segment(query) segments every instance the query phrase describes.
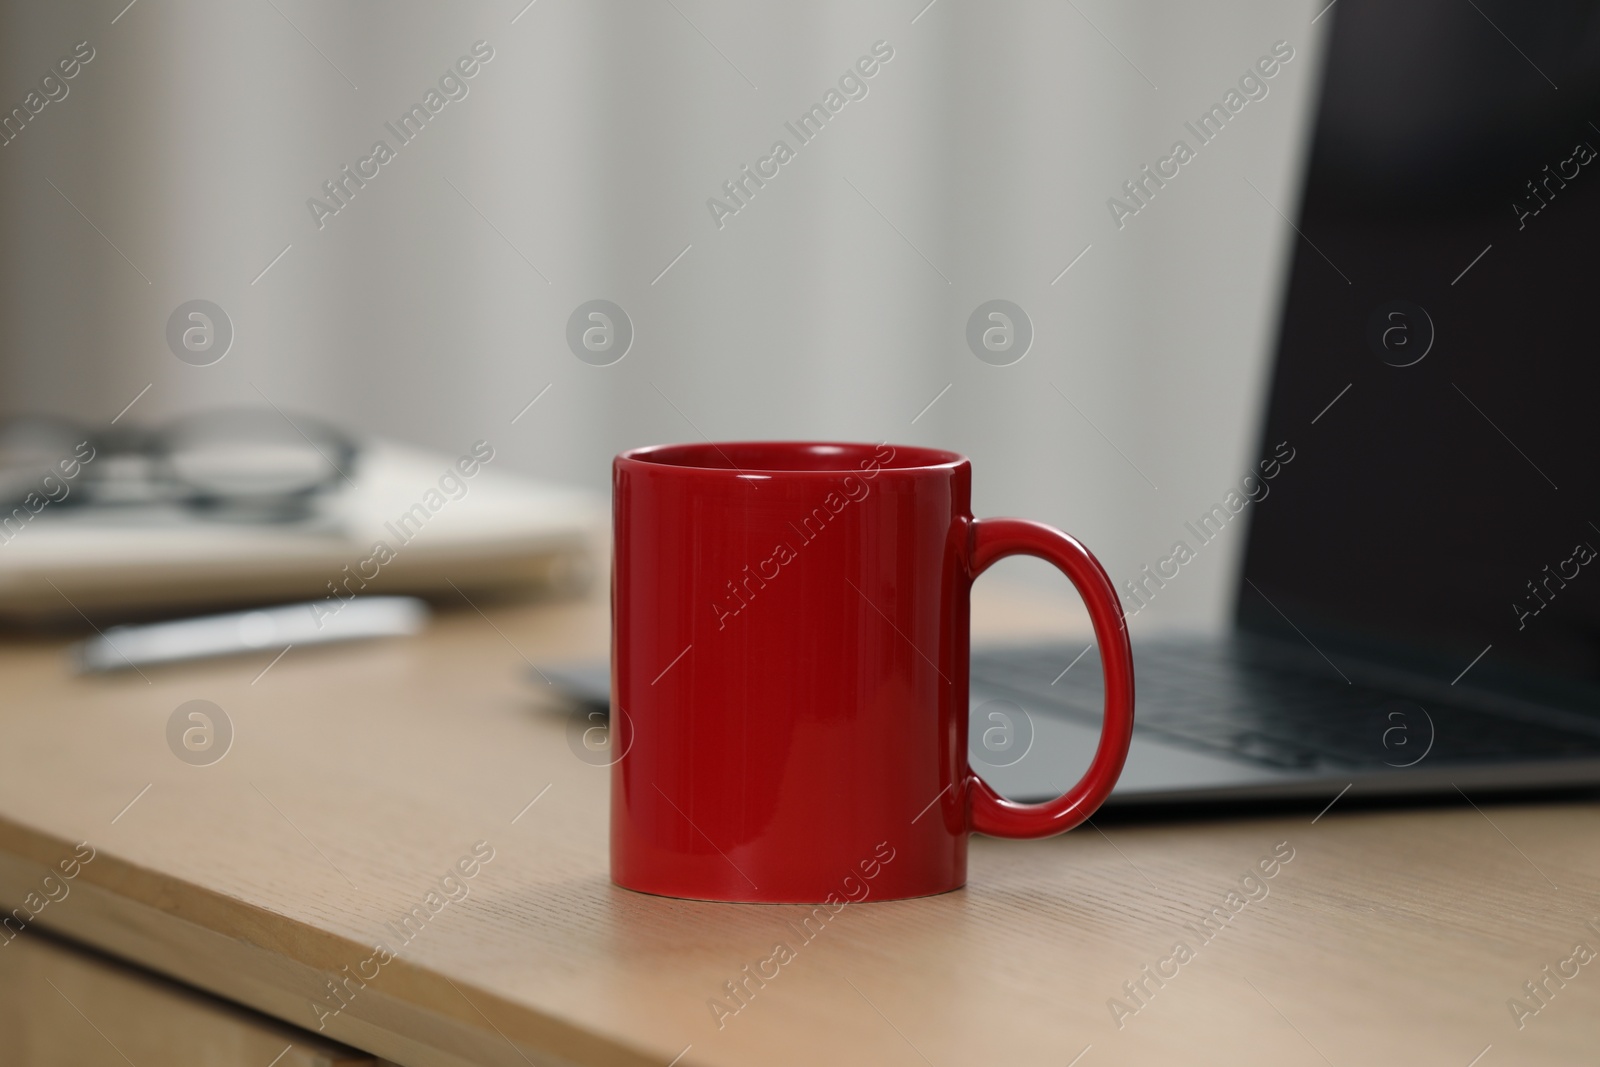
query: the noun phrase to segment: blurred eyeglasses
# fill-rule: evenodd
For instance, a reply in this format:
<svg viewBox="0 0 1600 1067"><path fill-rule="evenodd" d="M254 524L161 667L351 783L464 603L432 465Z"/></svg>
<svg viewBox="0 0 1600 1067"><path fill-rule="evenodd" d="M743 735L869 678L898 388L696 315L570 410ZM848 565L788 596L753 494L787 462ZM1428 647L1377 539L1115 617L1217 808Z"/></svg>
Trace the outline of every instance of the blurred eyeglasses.
<svg viewBox="0 0 1600 1067"><path fill-rule="evenodd" d="M273 409L216 409L181 417L155 429L131 426L96 429L68 420L45 416L23 416L0 421L0 505L8 512L35 494L61 506L118 508L157 505L180 506L220 519L253 522L293 521L310 515L316 497L338 487L349 475L359 451L353 439L339 429L308 416L290 418Z"/></svg>

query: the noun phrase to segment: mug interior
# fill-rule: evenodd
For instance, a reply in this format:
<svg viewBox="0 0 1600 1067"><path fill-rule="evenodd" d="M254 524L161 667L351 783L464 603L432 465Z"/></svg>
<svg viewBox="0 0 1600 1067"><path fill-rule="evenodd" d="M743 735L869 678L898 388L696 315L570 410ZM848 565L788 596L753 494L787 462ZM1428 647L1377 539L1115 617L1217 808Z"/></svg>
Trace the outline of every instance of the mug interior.
<svg viewBox="0 0 1600 1067"><path fill-rule="evenodd" d="M917 446L836 442L767 441L703 442L654 446L622 453L622 459L673 467L767 473L822 472L857 473L865 462L874 461L884 470L905 470L947 467L964 462L966 457L954 452Z"/></svg>

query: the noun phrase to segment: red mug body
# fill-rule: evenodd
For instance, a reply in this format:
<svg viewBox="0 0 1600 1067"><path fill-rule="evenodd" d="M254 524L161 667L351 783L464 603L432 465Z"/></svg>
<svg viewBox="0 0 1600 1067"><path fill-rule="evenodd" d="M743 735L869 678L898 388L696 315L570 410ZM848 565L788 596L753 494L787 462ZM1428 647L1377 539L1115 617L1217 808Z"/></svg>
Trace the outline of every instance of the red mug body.
<svg viewBox="0 0 1600 1067"><path fill-rule="evenodd" d="M1090 814L1119 772L1128 741L1111 737L1114 759L1096 760L1107 782L1064 815L1002 800L970 772L967 761L969 596L972 579L986 564L970 507L971 463L959 454L911 446L798 442L734 442L660 446L623 453L614 464L611 873L617 885L649 893L721 901L818 903L914 897L957 889L966 881L967 836L974 829L1032 837L1064 829ZM1001 538L989 557L1038 549ZM1124 652L1127 638L1108 578L1104 581ZM1126 725L1132 729L1131 659L1126 670ZM974 822L975 801L993 827ZM1108 694L1118 684L1108 656Z"/></svg>

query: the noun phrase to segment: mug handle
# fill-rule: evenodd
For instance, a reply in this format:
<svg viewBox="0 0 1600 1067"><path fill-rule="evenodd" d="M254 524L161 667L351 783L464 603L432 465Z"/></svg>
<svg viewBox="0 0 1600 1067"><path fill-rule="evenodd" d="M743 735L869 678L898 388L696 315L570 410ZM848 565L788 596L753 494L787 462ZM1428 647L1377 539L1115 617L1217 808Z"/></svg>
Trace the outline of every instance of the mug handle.
<svg viewBox="0 0 1600 1067"><path fill-rule="evenodd" d="M1101 739L1087 772L1067 793L1052 801L1032 805L1006 800L973 771L968 773L969 825L972 831L1002 838L1043 838L1071 829L1090 817L1111 792L1127 757L1134 720L1134 684L1132 656L1124 615L1111 580L1096 558L1077 540L1053 527L1025 520L996 518L974 521L969 573L974 579L1000 558L1022 554L1039 557L1053 564L1071 580L1088 608L1102 664L1105 684L1105 705Z"/></svg>

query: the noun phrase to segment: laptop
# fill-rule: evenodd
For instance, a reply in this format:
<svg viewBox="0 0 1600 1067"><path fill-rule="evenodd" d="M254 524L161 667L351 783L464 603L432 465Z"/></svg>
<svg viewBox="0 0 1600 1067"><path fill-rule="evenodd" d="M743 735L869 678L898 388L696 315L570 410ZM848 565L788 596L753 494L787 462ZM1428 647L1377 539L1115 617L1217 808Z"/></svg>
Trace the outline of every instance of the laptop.
<svg viewBox="0 0 1600 1067"><path fill-rule="evenodd" d="M1600 779L1600 381L1593 288L1600 277L1600 5L1575 3L1559 19L1505 2L1424 7L1343 0L1326 14L1332 22L1253 481L1257 500L1218 484L1219 507L1174 526L1173 538L1197 549L1224 522L1249 526L1229 634L1139 641L1137 615L1183 565L1170 555L1134 577L1115 574L1134 635L1138 721L1128 763L1108 807L1297 798L1320 806L1338 796L1384 798L1594 787ZM1086 767L1099 731L1101 688L1097 651L1077 646L986 648L973 654L970 762L1003 793L1023 800L1059 795Z"/></svg>
<svg viewBox="0 0 1600 1067"><path fill-rule="evenodd" d="M1590 788L1600 784L1600 378L1593 309L1600 233L1600 20L1596 3L1569 4L1560 15L1499 1L1421 7L1343 0L1324 14L1332 23L1279 321L1276 355L1249 482L1217 485L1217 506L1174 522L1173 539L1193 550L1216 537L1247 538L1227 634L1141 638L1138 617L1185 564L1178 551L1131 575L1115 575L1134 636L1137 718L1128 762L1107 809L1286 800L1314 807L1367 800ZM1095 648L1056 644L976 648L972 656L969 761L1004 796L1039 801L1065 792L1088 765L1100 732L1103 686ZM545 673L604 706L605 669Z"/></svg>

